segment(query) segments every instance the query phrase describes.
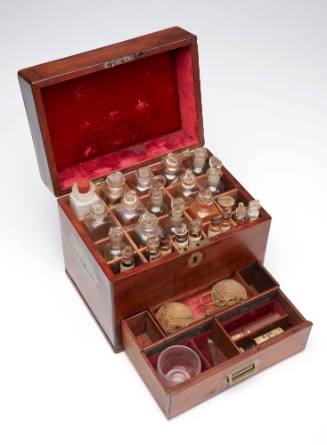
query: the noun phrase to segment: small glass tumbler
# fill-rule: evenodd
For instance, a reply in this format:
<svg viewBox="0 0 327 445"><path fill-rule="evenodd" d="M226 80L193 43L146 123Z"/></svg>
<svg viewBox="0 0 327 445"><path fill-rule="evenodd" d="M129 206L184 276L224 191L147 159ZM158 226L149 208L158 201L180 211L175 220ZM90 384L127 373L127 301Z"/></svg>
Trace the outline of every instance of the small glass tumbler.
<svg viewBox="0 0 327 445"><path fill-rule="evenodd" d="M160 376L168 386L173 387L201 373L201 361L199 355L189 347L181 345L175 345L167 348L160 353L157 365L157 370Z"/></svg>

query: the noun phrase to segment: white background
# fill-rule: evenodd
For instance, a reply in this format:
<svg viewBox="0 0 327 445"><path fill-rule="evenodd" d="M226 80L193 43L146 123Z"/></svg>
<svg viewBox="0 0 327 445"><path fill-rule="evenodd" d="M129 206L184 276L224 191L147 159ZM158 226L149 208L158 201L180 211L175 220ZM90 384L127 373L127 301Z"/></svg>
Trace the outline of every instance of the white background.
<svg viewBox="0 0 327 445"><path fill-rule="evenodd" d="M0 405L0 444L101 444L136 441L145 444L196 444L215 443L262 444L303 443L326 444L326 356L327 334L326 274L327 92L327 5L326 0L224 1L193 0L129 1L72 1L0 0L1 80L0 84L1 210ZM56 205L56 200L41 182L16 74L20 68L102 46L177 24L198 35L206 145L219 156L251 193L260 199L273 218L265 264L281 284L284 291L314 325L306 350L168 422L124 354L114 354L65 275Z"/></svg>

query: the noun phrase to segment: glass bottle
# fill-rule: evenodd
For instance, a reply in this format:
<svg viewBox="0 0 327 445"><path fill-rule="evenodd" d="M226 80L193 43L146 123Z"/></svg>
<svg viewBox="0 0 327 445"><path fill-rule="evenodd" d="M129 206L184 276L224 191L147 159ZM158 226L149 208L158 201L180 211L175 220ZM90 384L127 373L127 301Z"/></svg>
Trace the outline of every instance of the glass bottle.
<svg viewBox="0 0 327 445"><path fill-rule="evenodd" d="M178 247L181 248L188 246L188 231L187 227L185 223L183 223L178 227L176 227L175 232L175 241Z"/></svg>
<svg viewBox="0 0 327 445"><path fill-rule="evenodd" d="M205 171L206 162L207 156L207 148L203 147L198 147L200 148L195 148L193 151L193 173L197 175L202 175Z"/></svg>
<svg viewBox="0 0 327 445"><path fill-rule="evenodd" d="M175 233L175 229L181 225L184 221L184 214L185 202L184 198L180 197L176 198L171 199L171 206L170 225L170 229L171 233Z"/></svg>
<svg viewBox="0 0 327 445"><path fill-rule="evenodd" d="M205 222L212 218L212 216L218 212L218 209L214 202L214 199L209 189L204 189L199 191L198 195L196 197L196 201L189 206L188 211L193 218L201 218Z"/></svg>
<svg viewBox="0 0 327 445"><path fill-rule="evenodd" d="M115 208L118 219L123 223L126 224L132 224L136 222L138 218L142 213L143 209L136 192L133 190L124 193L123 198L121 203L117 205L116 210Z"/></svg>
<svg viewBox="0 0 327 445"><path fill-rule="evenodd" d="M86 216L90 213L92 205L96 202L101 201L95 190L95 185L87 178L78 178L76 182L75 181L72 187L72 190L69 196L70 205L72 209L76 216L80 219Z"/></svg>
<svg viewBox="0 0 327 445"><path fill-rule="evenodd" d="M166 156L165 156L163 161L165 169L164 172L165 177L167 181L171 182L175 180L178 176L180 170L181 160L180 156L172 152L171 152Z"/></svg>
<svg viewBox="0 0 327 445"><path fill-rule="evenodd" d="M232 227L232 213L233 207L235 204L235 199L232 197L227 195L227 196L220 197L217 201L222 210L223 218L220 226L221 226L222 233L223 232L229 231Z"/></svg>
<svg viewBox="0 0 327 445"><path fill-rule="evenodd" d="M191 222L189 232L189 245L192 246L196 245L197 243L201 241L202 237L201 229L202 223L202 221L199 217Z"/></svg>
<svg viewBox="0 0 327 445"><path fill-rule="evenodd" d="M158 223L157 216L149 212L145 212L140 216L138 224L135 227L135 232L138 237L141 244L146 245L147 239L151 236L159 236L162 234L162 230Z"/></svg>
<svg viewBox="0 0 327 445"><path fill-rule="evenodd" d="M122 253L122 257L120 263L120 272L123 272L131 269L135 267L135 261L132 249L130 246L127 246L123 249Z"/></svg>
<svg viewBox="0 0 327 445"><path fill-rule="evenodd" d="M159 248L160 244L159 237L157 236L151 236L147 238L146 247L146 252L148 260L151 262L159 258L160 256L160 252Z"/></svg>
<svg viewBox="0 0 327 445"><path fill-rule="evenodd" d="M221 192L220 188L220 180L222 176L222 173L220 169L212 167L210 167L207 171L207 176L208 186L212 194L215 195Z"/></svg>
<svg viewBox="0 0 327 445"><path fill-rule="evenodd" d="M123 230L121 226L114 226L109 229L109 240L106 246L104 254L106 261L108 261L116 258L121 256L123 250L126 246L126 244L123 239L124 239L124 234Z"/></svg>
<svg viewBox="0 0 327 445"><path fill-rule="evenodd" d="M258 200L252 200L248 203L247 212L247 218L249 221L253 221L259 218L260 214L260 207L261 209L260 201Z"/></svg>
<svg viewBox="0 0 327 445"><path fill-rule="evenodd" d="M159 247L160 255L163 256L167 255L172 252L172 248L170 238L170 236L166 234L164 236L164 234L160 236L160 245Z"/></svg>
<svg viewBox="0 0 327 445"><path fill-rule="evenodd" d="M221 170L222 166L222 162L215 156L212 155L209 159L209 165L211 168L215 168L219 170Z"/></svg>
<svg viewBox="0 0 327 445"><path fill-rule="evenodd" d="M97 201L92 205L90 214L84 219L83 224L90 236L93 241L96 241L101 239L107 237L110 226L114 226L115 222L112 217L108 213L108 209L106 205L103 201Z"/></svg>
<svg viewBox="0 0 327 445"><path fill-rule="evenodd" d="M162 175L156 175L150 178L150 184L150 192L149 190L150 200L149 206L148 208L150 212L158 216L162 215L168 211L166 203L164 201L164 189L166 182L166 178Z"/></svg>
<svg viewBox="0 0 327 445"><path fill-rule="evenodd" d="M144 193L148 191L149 189L149 183L151 175L151 171L149 166L146 166L139 168L136 173L136 177L137 181L136 188L140 193Z"/></svg>
<svg viewBox="0 0 327 445"><path fill-rule="evenodd" d="M243 202L239 202L235 212L235 220L240 223L245 222L247 218L247 209Z"/></svg>
<svg viewBox="0 0 327 445"><path fill-rule="evenodd" d="M221 233L222 233L221 225L222 219L222 214L220 213L213 217L209 224L207 233L209 238L217 235Z"/></svg>
<svg viewBox="0 0 327 445"><path fill-rule="evenodd" d="M186 170L182 176L181 174L180 185L180 191L184 197L188 198L195 194L197 191L197 181L196 177L192 171L191 169L186 169Z"/></svg>
<svg viewBox="0 0 327 445"><path fill-rule="evenodd" d="M107 203L114 204L120 201L120 200L123 195L124 186L125 182L125 177L119 170L108 175L106 179L106 184L103 190L103 194Z"/></svg>

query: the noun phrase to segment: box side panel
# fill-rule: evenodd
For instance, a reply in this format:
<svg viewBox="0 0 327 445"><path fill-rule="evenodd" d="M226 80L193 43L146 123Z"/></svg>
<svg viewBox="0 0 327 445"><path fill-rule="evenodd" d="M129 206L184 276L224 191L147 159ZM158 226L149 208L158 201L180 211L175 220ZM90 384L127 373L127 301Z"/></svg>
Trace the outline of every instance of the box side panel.
<svg viewBox="0 0 327 445"><path fill-rule="evenodd" d="M96 320L100 326L115 351L118 346L116 332L114 328L114 303L113 292L111 283L98 264L84 243L82 239L60 206L59 210L65 266L67 272Z"/></svg>
<svg viewBox="0 0 327 445"><path fill-rule="evenodd" d="M218 393L230 387L228 380L229 375L251 364L255 363L256 370L255 374L304 349L312 326L310 322L306 322L302 325L295 328L281 339L271 340L271 345L266 345L260 350L251 355L247 353L233 360L233 363L226 367L220 368L199 380L191 385L178 389L172 394L169 414L169 418L176 416Z"/></svg>

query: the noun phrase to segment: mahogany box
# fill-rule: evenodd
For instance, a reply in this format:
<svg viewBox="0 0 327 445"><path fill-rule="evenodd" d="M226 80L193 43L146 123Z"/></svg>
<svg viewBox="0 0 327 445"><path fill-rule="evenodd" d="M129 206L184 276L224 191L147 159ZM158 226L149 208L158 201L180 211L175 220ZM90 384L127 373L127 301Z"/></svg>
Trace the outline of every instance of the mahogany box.
<svg viewBox="0 0 327 445"><path fill-rule="evenodd" d="M68 195L77 176L91 178L100 196L107 174L117 170L124 172L128 189L133 189L136 169L148 164L155 173L163 170L162 158L171 151L179 153L185 167L190 165L193 148L204 146L197 37L177 26L137 38L21 70L18 75L42 179L58 200L66 272L115 351L125 350L167 417L171 418L236 383L299 351L304 349L312 324L306 320L281 291L278 283L263 266L271 218L262 207L258 220L233 225L232 229L214 237L207 237L207 223L203 224L202 240L191 248L180 249L173 241L173 252L149 263L144 247L138 241L133 225L122 225L126 242L133 248L137 265L131 270L119 272L119 258L107 262L102 252L107 238L93 242L83 225L70 208ZM172 388L165 385L156 371L158 354L172 344L187 344L200 355L202 367L200 374ZM203 306L203 299L209 295L213 284L224 278L233 278L245 287L247 299L233 306L207 311ZM158 307L169 301L181 301L189 306L196 315L193 323L172 333L167 331L157 318ZM254 198L223 165L222 193L246 204ZM167 212L158 218L163 229L169 221L169 202L179 194L173 183L165 188L165 198L168 208ZM245 347L255 337L277 328L282 328L281 333L249 349ZM207 347L209 337L215 343L219 363L214 363ZM115 205L108 205L108 211L118 224ZM187 205L184 212L187 222L193 219ZM149 197L143 194L141 201L146 208ZM204 175L198 177L199 186L205 182ZM265 325L259 321L266 318L271 321ZM249 324L255 327L250 331L245 331Z"/></svg>

